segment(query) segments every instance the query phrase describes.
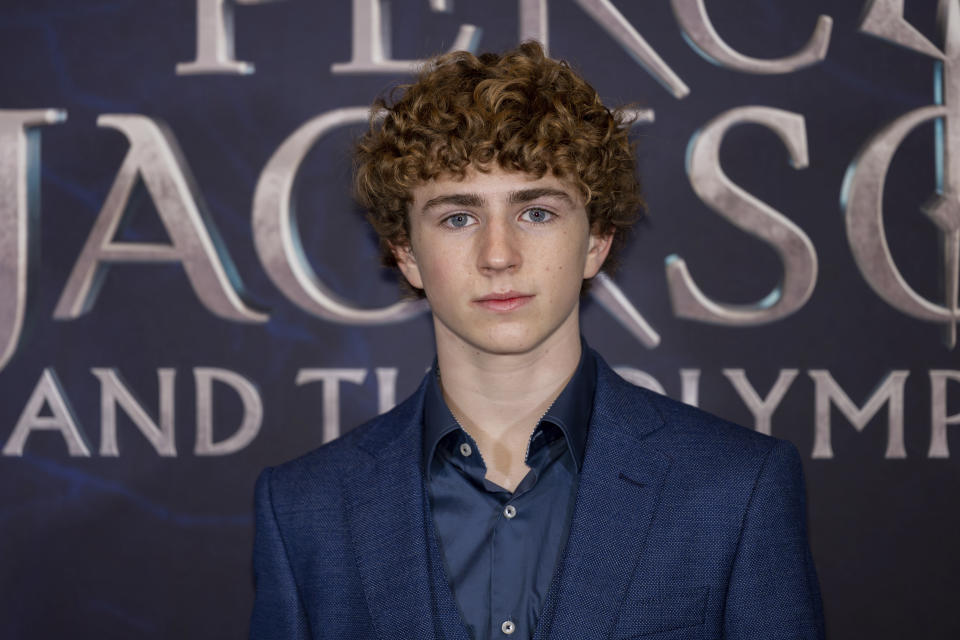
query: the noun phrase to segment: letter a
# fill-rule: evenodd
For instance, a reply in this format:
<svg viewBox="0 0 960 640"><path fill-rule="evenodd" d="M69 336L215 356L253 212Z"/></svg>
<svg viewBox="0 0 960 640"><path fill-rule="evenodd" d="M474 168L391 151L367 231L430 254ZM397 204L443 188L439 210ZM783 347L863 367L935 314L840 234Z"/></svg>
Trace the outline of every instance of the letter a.
<svg viewBox="0 0 960 640"><path fill-rule="evenodd" d="M63 291L54 313L55 319L74 319L92 308L108 263L181 262L196 294L209 311L221 317L240 322L265 322L268 316L248 306L242 299L243 288L229 255L208 215L175 139L160 123L140 115L103 115L98 118L98 125L114 128L125 134L131 145L101 211ZM172 244L122 242L113 240L123 220L128 214L130 197L138 176L142 178Z"/></svg>
<svg viewBox="0 0 960 640"><path fill-rule="evenodd" d="M3 450L4 456L22 456L28 437L33 431L42 430L59 431L63 437L71 457L90 457L90 450L81 433L71 407L52 368L47 368L43 372L14 429ZM49 407L52 415L42 416L41 412L45 404Z"/></svg>

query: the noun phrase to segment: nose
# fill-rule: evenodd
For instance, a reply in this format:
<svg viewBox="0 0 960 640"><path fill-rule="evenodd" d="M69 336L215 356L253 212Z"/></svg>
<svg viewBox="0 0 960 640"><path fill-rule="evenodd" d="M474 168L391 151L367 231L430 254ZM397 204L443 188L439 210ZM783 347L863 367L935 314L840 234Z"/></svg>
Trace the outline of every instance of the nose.
<svg viewBox="0 0 960 640"><path fill-rule="evenodd" d="M522 264L522 258L518 238L508 222L494 218L489 220L481 231L479 240L478 267L481 272L490 274L502 271L514 270Z"/></svg>

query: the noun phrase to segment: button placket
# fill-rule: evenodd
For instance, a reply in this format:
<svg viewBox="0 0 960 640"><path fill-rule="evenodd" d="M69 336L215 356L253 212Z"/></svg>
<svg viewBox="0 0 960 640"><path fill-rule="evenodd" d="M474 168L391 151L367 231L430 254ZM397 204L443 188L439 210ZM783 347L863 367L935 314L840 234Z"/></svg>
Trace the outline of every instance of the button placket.
<svg viewBox="0 0 960 640"><path fill-rule="evenodd" d="M500 502L500 516L495 526L492 551L491 584L503 583L503 577L516 578L516 566L507 560L510 554L507 550L516 548L523 535L524 528L530 525L515 517L519 514L516 504ZM526 631L521 632L520 626L523 622L517 619L518 612L517 607L519 594L516 588L493 589L490 610L491 631L495 632L498 626L502 636L523 637ZM512 496L511 501L517 498Z"/></svg>

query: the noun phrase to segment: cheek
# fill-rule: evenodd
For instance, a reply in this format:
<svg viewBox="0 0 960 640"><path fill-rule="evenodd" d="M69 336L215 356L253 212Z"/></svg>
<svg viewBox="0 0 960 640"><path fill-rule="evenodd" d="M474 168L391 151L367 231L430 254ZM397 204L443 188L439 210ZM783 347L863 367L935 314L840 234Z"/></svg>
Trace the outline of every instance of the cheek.
<svg viewBox="0 0 960 640"><path fill-rule="evenodd" d="M581 275L585 264L588 244L580 239L579 235L570 234L563 236L563 241L559 246L555 245L550 251L542 252L540 256L540 262L541 268L545 274L549 274L551 283L555 289L564 289L571 288L579 291L582 279Z"/></svg>
<svg viewBox="0 0 960 640"><path fill-rule="evenodd" d="M425 288L438 291L445 290L455 286L458 281L462 280L464 271L464 259L452 250L447 252L432 252L425 254L420 262L420 270L424 280Z"/></svg>
<svg viewBox="0 0 960 640"><path fill-rule="evenodd" d="M544 284L542 291L549 294L549 305L557 310L567 308L573 301L578 300L582 282L580 275L583 271L577 269L576 265L555 258L542 265L542 273Z"/></svg>

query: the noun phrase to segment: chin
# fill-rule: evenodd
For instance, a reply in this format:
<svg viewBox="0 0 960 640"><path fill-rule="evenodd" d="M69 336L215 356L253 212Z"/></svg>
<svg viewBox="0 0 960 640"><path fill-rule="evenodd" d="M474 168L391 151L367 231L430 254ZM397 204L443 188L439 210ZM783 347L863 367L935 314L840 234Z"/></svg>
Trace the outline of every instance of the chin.
<svg viewBox="0 0 960 640"><path fill-rule="evenodd" d="M499 355L520 354L529 352L538 346L546 336L541 336L524 329L507 327L498 327L478 335L475 346L483 351Z"/></svg>

